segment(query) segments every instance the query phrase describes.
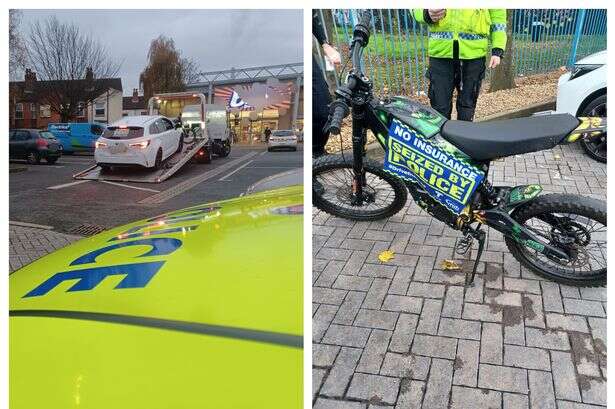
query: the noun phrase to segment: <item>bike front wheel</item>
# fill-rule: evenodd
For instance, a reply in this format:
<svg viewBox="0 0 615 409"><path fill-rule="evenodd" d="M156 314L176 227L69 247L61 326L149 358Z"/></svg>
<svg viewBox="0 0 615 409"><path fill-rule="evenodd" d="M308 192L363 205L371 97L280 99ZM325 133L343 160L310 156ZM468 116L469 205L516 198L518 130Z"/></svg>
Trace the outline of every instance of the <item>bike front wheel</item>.
<svg viewBox="0 0 615 409"><path fill-rule="evenodd" d="M329 155L318 158L313 163L313 203L318 209L335 216L351 220L362 221L373 221L391 217L403 208L407 200L407 190L403 182L398 178L384 171L381 165L374 161L364 158L364 163L365 176L362 188L363 192L361 197L357 196L353 188L354 178L352 154L344 156L340 155Z"/></svg>

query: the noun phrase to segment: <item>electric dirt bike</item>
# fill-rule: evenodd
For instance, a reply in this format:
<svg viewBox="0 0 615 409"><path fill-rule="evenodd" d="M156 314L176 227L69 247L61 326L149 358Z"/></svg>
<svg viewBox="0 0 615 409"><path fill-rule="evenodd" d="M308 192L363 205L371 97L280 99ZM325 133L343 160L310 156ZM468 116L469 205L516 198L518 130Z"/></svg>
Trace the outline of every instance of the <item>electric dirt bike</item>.
<svg viewBox="0 0 615 409"><path fill-rule="evenodd" d="M478 241L477 256L471 271L466 270L465 285L471 285L485 245L486 233L481 228L484 224L502 233L509 250L520 263L536 273L559 282L580 286L597 286L606 284L606 203L586 196L566 194L541 194L542 186L535 184L516 186L492 186L487 177L491 161L498 158L550 149L559 144L571 143L592 132L606 132L606 118L575 118L567 113L482 123L447 120L435 110L405 98L396 97L379 100L373 96L371 83L362 70L362 53L369 40L369 14L365 13L354 30L351 51L352 68L344 85L336 89L336 99L330 106L330 116L326 127L332 134L339 134L343 119L352 113L352 154L331 155L320 157L313 162L313 204L324 212L350 220L371 221L389 217L404 208L408 191L415 202L430 215L462 233L455 250L459 254L465 254L472 246L474 239ZM384 165L369 159L366 155L367 130L371 131L385 151Z"/></svg>

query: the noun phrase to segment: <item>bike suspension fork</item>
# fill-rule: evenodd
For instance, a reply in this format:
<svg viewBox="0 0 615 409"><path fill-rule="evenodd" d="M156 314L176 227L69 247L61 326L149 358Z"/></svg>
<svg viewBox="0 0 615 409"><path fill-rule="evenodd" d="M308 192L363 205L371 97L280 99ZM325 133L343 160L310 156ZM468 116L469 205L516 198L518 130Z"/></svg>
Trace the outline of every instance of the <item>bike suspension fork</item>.
<svg viewBox="0 0 615 409"><path fill-rule="evenodd" d="M352 188L353 192L353 205L362 205L364 199L363 188L366 183L366 178L363 163L363 159L365 147L366 129L364 125L365 109L365 105L362 104L358 105L353 105L352 114L352 136L353 158L353 184Z"/></svg>

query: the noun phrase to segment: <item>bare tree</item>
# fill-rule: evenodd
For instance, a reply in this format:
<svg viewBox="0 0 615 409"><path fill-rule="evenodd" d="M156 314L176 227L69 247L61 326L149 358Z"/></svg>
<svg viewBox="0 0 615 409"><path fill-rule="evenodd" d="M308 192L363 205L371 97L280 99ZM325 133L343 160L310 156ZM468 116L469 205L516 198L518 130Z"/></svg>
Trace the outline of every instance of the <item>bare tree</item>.
<svg viewBox="0 0 615 409"><path fill-rule="evenodd" d="M490 92L515 88L515 73L513 57L513 49L514 45L513 40L513 14L515 10L511 9L507 9L507 37L506 54L503 59L501 64L492 72Z"/></svg>
<svg viewBox="0 0 615 409"><path fill-rule="evenodd" d="M26 58L24 45L22 36L19 30L19 28L21 21L21 10L9 9L9 74L11 79L15 79L17 74L25 68L25 58Z"/></svg>
<svg viewBox="0 0 615 409"><path fill-rule="evenodd" d="M144 92L145 100L157 93L185 91L186 84L198 81L200 77L199 71L195 62L188 58L182 58L180 51L176 49L173 39L161 35L152 41L148 53L148 63L140 75L140 85Z"/></svg>
<svg viewBox="0 0 615 409"><path fill-rule="evenodd" d="M119 70L119 65L111 59L105 47L88 35L81 33L77 25L61 23L54 16L43 21L39 21L33 24L26 42L27 61L29 65L38 75L37 87L36 91L40 101L48 104L53 112L59 113L62 121L68 121L76 116L81 108L80 104L87 105L108 90L108 84L101 80L116 76Z"/></svg>

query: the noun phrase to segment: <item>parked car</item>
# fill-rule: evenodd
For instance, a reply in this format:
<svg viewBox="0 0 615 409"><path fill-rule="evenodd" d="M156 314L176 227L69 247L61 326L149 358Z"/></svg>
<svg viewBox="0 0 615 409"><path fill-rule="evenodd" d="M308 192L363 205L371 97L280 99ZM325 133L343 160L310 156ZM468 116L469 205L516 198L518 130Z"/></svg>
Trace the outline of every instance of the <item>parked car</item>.
<svg viewBox="0 0 615 409"><path fill-rule="evenodd" d="M48 125L48 130L59 140L62 145L64 154L71 154L77 152L84 152L93 153L95 149L95 142L104 132L106 125L101 123L95 123L81 122L79 123L52 123Z"/></svg>
<svg viewBox="0 0 615 409"><path fill-rule="evenodd" d="M96 141L95 156L96 163L104 170L114 166L124 166L137 165L147 168L157 169L161 167L163 162L175 153L181 151L183 147L183 139L182 130L175 127L170 119L155 114L154 116L130 116L124 117L108 126L101 137Z"/></svg>
<svg viewBox="0 0 615 409"><path fill-rule="evenodd" d="M52 408L149 408L265 408L272 409L301 408L303 401L303 186L297 185L175 211L115 228L74 243L35 261L9 275L9 393L7 398L12 409Z"/></svg>
<svg viewBox="0 0 615 409"><path fill-rule="evenodd" d="M269 138L268 145L268 151L272 151L278 149L290 149L296 151L297 149L297 137L295 133L291 130L274 130Z"/></svg>
<svg viewBox="0 0 615 409"><path fill-rule="evenodd" d="M571 71L564 74L559 78L556 108L557 113L569 113L578 117L607 117L607 51L602 51L579 60L573 67ZM607 149L606 132L602 135L597 137L584 139L580 143L589 156L601 162L606 162Z"/></svg>
<svg viewBox="0 0 615 409"><path fill-rule="evenodd" d="M14 129L9 131L9 159L24 159L31 164L39 164L43 158L49 164L53 164L62 156L62 147L59 141L49 132L44 130L30 129Z"/></svg>

